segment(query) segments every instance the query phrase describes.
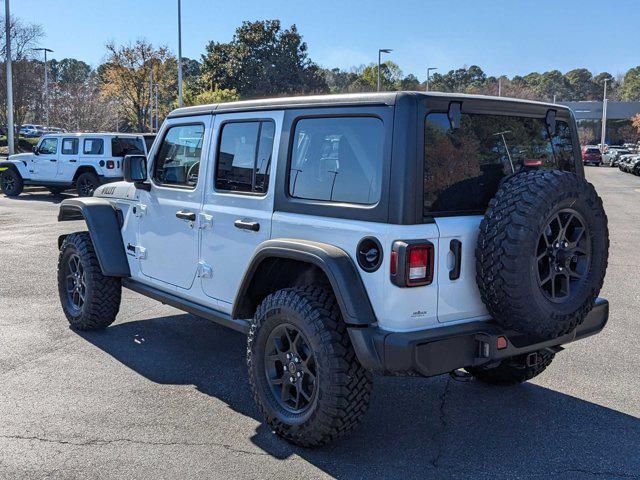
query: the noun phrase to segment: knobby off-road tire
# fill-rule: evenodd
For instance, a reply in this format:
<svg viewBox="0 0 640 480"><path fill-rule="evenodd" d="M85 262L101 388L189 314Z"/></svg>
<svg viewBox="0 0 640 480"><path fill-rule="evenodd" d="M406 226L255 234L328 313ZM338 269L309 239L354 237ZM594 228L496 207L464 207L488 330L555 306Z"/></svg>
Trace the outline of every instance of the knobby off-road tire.
<svg viewBox="0 0 640 480"><path fill-rule="evenodd" d="M0 172L0 188L4 194L8 197L14 197L18 196L22 193L24 186L23 180L21 176L17 171L12 168L8 168L7 170Z"/></svg>
<svg viewBox="0 0 640 480"><path fill-rule="evenodd" d="M517 174L504 182L492 200L481 224L476 251L477 283L483 300L493 318L504 327L541 338L553 338L569 332L582 322L592 308L601 288L607 266L609 242L607 219L602 203L593 186L582 178L572 173L553 170L536 170Z"/></svg>
<svg viewBox="0 0 640 480"><path fill-rule="evenodd" d="M76 181L76 191L80 197L89 197L93 196L95 189L99 187L100 183L98 177L93 173L89 172L85 172L78 177Z"/></svg>
<svg viewBox="0 0 640 480"><path fill-rule="evenodd" d="M258 407L273 431L292 443L305 447L317 447L349 432L361 421L368 407L371 389L371 375L359 364L333 293L320 286L309 286L302 288L283 289L265 298L256 311L248 337L247 360L251 390Z"/></svg>
<svg viewBox="0 0 640 480"><path fill-rule="evenodd" d="M541 373L550 365L554 358L555 354L546 350L537 351L538 361L535 365L527 366L526 359L527 355L518 356L503 360L498 366L491 368L467 367L466 370L474 376L479 381L492 385L506 386L513 385L527 381L535 377Z"/></svg>
<svg viewBox="0 0 640 480"><path fill-rule="evenodd" d="M121 294L121 283L119 278L103 276L90 236L88 232L79 232L68 235L62 245L59 256L58 269L58 287L61 304L68 321L73 328L79 330L97 330L105 328L113 323L120 308Z"/></svg>

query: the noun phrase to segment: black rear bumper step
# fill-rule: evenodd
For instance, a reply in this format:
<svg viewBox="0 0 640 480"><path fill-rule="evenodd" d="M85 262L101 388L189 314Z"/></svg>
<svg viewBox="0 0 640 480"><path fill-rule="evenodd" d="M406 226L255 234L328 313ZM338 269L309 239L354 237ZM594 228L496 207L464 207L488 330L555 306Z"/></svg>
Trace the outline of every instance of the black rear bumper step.
<svg viewBox="0 0 640 480"><path fill-rule="evenodd" d="M560 337L543 341L512 331L506 330L492 320L480 321L439 327L428 330L412 332L391 332L383 330L378 327L349 328L349 333L358 358L365 368L378 373L389 375L434 376L469 366L479 366L497 361L505 358L529 353L544 349L559 350L559 346L599 333L605 326L608 320L609 305L607 300L598 298L593 309L574 331ZM507 348L497 349L498 337L507 338Z"/></svg>
<svg viewBox="0 0 640 480"><path fill-rule="evenodd" d="M246 334L248 333L250 326L249 322L245 320L233 319L230 315L184 299L172 294L139 282L127 278L122 280L122 286L136 292L163 303L197 316L205 318L221 325Z"/></svg>

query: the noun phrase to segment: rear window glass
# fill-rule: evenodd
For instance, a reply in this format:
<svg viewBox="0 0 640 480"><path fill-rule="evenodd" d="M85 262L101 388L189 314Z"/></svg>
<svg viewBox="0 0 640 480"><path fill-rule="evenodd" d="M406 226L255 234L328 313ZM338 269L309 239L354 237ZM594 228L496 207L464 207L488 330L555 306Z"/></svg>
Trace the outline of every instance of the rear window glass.
<svg viewBox="0 0 640 480"><path fill-rule="evenodd" d="M587 148L585 153L594 154L600 153L599 149L595 148Z"/></svg>
<svg viewBox="0 0 640 480"><path fill-rule="evenodd" d="M128 138L116 137L111 139L112 155L114 157L123 157L127 155L144 155L145 153L143 144L142 139L138 138Z"/></svg>
<svg viewBox="0 0 640 480"><path fill-rule="evenodd" d="M524 169L543 168L558 168L571 171L574 167L571 129L566 122L557 121L555 135L551 139L544 119L513 116L462 114L460 129L451 129L447 113L434 113L427 116L425 124L424 215L429 216L435 214L484 213L504 177Z"/></svg>
<svg viewBox="0 0 640 480"><path fill-rule="evenodd" d="M384 134L382 120L371 117L304 118L297 122L293 139L293 148L289 180L289 194L293 197L306 199L359 204L375 204L380 200Z"/></svg>

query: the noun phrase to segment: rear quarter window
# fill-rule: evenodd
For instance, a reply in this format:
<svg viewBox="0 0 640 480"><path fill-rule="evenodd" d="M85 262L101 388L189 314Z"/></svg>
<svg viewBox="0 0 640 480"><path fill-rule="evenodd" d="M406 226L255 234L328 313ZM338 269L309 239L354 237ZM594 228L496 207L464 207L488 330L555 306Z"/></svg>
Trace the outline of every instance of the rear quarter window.
<svg viewBox="0 0 640 480"><path fill-rule="evenodd" d="M333 202L372 205L380 201L383 157L384 127L381 119L374 117L323 117L299 119L295 127L289 176L289 196L296 198Z"/></svg>
<svg viewBox="0 0 640 480"><path fill-rule="evenodd" d="M427 116L425 124L424 179L424 205L423 212L424 216L455 214L482 214L488 206L489 201L495 194L504 177L522 170L542 168L559 168L565 170L573 170L573 150L571 130L567 122L557 121L555 137L550 136L544 119L514 116L467 114L462 115L460 129L451 129L447 113L432 113Z"/></svg>

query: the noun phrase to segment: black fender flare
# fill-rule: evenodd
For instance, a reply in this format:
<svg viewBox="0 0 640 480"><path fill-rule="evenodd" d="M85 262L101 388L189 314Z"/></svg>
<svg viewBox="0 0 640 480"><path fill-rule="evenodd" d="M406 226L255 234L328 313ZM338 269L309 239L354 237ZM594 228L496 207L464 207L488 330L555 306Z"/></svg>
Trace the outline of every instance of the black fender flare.
<svg viewBox="0 0 640 480"><path fill-rule="evenodd" d="M57 221L85 220L103 275L114 277L131 277L130 270L122 238L118 213L111 203L107 199L94 197L76 198L62 200ZM64 239L64 235L58 242L60 247Z"/></svg>
<svg viewBox="0 0 640 480"><path fill-rule="evenodd" d="M318 242L294 239L274 239L263 242L256 250L245 273L235 298L232 313L232 318L240 318L242 309L242 302L251 284L252 278L264 260L274 258L280 258L300 261L316 266L324 272L334 292L345 323L349 325L364 326L377 322L374 311L362 280L353 261L345 251L335 246Z"/></svg>

